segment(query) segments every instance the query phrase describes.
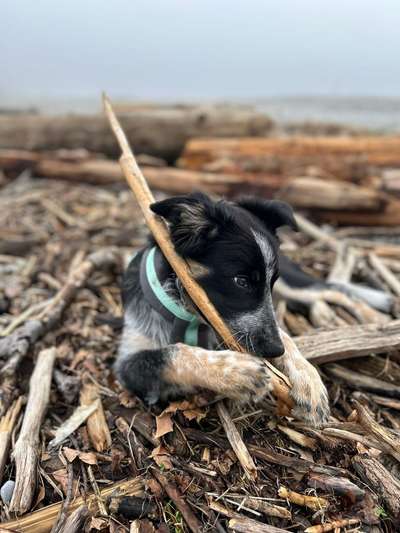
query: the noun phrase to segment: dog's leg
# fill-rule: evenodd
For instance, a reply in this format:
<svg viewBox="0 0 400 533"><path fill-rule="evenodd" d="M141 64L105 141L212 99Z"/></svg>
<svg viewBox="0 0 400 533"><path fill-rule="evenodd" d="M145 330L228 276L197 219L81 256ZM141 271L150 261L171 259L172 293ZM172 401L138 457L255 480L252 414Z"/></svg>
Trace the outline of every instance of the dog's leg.
<svg viewBox="0 0 400 533"><path fill-rule="evenodd" d="M278 358L274 358L273 363L280 370L288 377L292 385L291 395L296 405L293 411L293 415L300 419L304 420L315 426L319 426L328 421L330 413L328 395L325 387L317 370L310 362L306 360L297 347L292 339L284 331L280 330L281 337L285 347L285 351L284 355Z"/></svg>
<svg viewBox="0 0 400 533"><path fill-rule="evenodd" d="M206 389L233 399L245 402L250 401L258 401L265 397L271 390L269 371L261 359L247 354L243 354L228 350L216 351L207 350L178 343L164 348L149 350L143 350L119 358L116 365L116 372L121 382L130 390L147 402L151 404L160 399L165 399L172 394L189 392L201 389Z"/></svg>

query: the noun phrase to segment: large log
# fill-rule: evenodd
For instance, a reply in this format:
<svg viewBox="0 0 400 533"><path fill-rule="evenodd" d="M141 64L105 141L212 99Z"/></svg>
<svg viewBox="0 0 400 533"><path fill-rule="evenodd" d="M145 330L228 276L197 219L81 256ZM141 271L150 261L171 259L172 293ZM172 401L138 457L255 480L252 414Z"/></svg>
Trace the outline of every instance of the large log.
<svg viewBox="0 0 400 533"><path fill-rule="evenodd" d="M241 174L251 172L261 175L298 175L313 167L313 171L320 172L323 176L359 182L367 182L383 169L400 167L400 136L378 136L358 137L343 136L339 137L289 137L283 138L193 139L188 142L179 161L180 167L195 170L209 170Z"/></svg>
<svg viewBox="0 0 400 533"><path fill-rule="evenodd" d="M368 225L400 225L400 200L380 191L373 187L364 187L351 183L343 183L343 181L303 177L296 178L288 176L248 174L241 175L198 171L172 167L157 167L143 165L144 173L152 188L172 194L183 194L198 190L208 193L221 195L232 198L245 194L252 194L267 198L274 196L286 201L296 208L311 210L313 218L337 224ZM36 176L52 179L62 179L72 182L84 182L101 185L109 185L123 183L120 167L116 162L102 158L95 154L75 151L65 151L59 154L0 149L0 169L4 169L10 176L25 168L31 168Z"/></svg>
<svg viewBox="0 0 400 533"><path fill-rule="evenodd" d="M370 211L382 213L389 199L380 192L372 188L361 187L350 183L344 183L337 180L333 180L329 181L315 178L303 177L290 179L278 192L278 197L284 200L293 206L297 208L345 211L349 211L354 215L358 211Z"/></svg>
<svg viewBox="0 0 400 533"><path fill-rule="evenodd" d="M117 162L102 158L92 153L76 153L77 151L65 151L60 155L60 150L56 153L0 149L0 168L12 177L19 171L30 168L36 176L52 179L62 179L72 182L84 182L96 185L110 185L124 182L119 164ZM282 186L282 176L261 178L251 175L244 177L227 174L194 171L173 167L161 166L149 166L146 161L141 165L152 188L174 194L183 194L196 190L228 196L235 196L242 193L260 193L266 196L270 196Z"/></svg>
<svg viewBox="0 0 400 533"><path fill-rule="evenodd" d="M132 108L121 115L121 122L131 143L135 146L136 152L159 156L171 161L178 157L188 139L197 136L230 137L267 135L272 128L272 120L249 107L239 106L199 106L154 107ZM36 115L0 115L0 148L35 150L53 150L61 147L70 149L83 148L113 156L118 155L117 145L108 128L105 118L99 115L46 116Z"/></svg>

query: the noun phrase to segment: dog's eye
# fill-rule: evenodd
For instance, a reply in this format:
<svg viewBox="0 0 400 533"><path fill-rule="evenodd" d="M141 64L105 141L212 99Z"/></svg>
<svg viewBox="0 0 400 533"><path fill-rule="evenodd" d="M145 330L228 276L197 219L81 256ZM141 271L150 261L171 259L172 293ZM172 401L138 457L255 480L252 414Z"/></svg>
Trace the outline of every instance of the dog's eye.
<svg viewBox="0 0 400 533"><path fill-rule="evenodd" d="M250 288L250 284L249 279L247 276L243 275L238 275L240 276L235 276L233 279L235 284L239 287L244 289L248 289Z"/></svg>

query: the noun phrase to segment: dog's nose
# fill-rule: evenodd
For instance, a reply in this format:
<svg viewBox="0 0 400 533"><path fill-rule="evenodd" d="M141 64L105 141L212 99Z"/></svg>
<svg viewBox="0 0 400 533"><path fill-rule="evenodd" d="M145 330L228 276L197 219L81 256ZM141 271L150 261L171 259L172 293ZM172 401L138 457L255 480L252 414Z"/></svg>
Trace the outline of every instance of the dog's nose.
<svg viewBox="0 0 400 533"><path fill-rule="evenodd" d="M274 341L268 342L266 352L266 357L269 358L273 358L278 357L284 354L285 350L283 344L280 340L278 341Z"/></svg>

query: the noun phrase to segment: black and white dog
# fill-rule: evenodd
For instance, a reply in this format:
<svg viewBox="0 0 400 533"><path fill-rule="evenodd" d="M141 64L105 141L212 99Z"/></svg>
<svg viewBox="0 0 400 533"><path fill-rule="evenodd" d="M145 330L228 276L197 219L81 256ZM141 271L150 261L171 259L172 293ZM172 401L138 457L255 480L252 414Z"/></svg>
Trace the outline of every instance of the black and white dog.
<svg viewBox="0 0 400 533"><path fill-rule="evenodd" d="M393 302L392 297L383 292L351 284L329 284L317 281L280 253L276 232L279 227L286 226L296 229L296 223L290 206L282 202L248 198L237 202L215 201L199 192L191 195L171 198L152 204L152 210L168 222L176 250L188 263L192 272L238 341L246 347L247 355L227 350L192 304L165 258L154 242L135 256L130 263L123 280L124 327L117 361L115 367L118 378L124 386L149 404L203 388L240 401L258 401L270 392L270 378L262 358L274 358L274 364L287 375L292 384L292 396L296 405L293 414L318 427L329 417L327 392L316 369L300 353L291 339L277 326L272 301L272 289L280 273L280 283L296 289L316 290L330 288L368 302L373 307L388 312Z"/></svg>
<svg viewBox="0 0 400 533"><path fill-rule="evenodd" d="M235 203L223 200L214 201L201 193L171 198L152 204L152 211L168 221L175 249L189 264L193 275L204 290L238 341L246 347L248 355L225 349L201 315L194 309L179 281L157 246L153 242L132 259L123 279L122 297L124 306L124 325L118 358L115 367L118 378L124 386L149 404L204 388L240 401L258 401L268 394L271 388L269 375L262 358L274 358L274 364L287 375L292 384L292 395L296 405L295 415L317 426L329 419L329 409L327 392L316 369L300 353L289 337L277 326L272 301L272 288L279 275L279 245L276 234L278 228L286 225L296 229L296 224L291 208L283 202L246 199Z"/></svg>

